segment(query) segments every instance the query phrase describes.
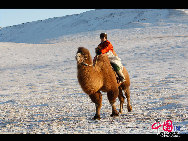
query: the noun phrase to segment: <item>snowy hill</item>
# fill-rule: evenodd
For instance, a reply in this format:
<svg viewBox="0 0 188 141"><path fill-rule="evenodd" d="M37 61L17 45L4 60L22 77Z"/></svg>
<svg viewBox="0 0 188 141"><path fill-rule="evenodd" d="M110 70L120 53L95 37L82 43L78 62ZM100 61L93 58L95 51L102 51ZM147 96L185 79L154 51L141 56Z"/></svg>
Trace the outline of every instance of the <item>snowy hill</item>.
<svg viewBox="0 0 188 141"><path fill-rule="evenodd" d="M121 29L125 29L135 27L142 27L154 25L159 24L165 22L170 22L170 20L182 21L188 17L185 13L187 12L185 11L176 10L162 9L163 10L157 9L106 9L102 10L95 10L89 11L79 14L72 15L68 16L51 18L46 20L35 21L33 22L16 25L9 27L7 27L0 29L0 42L5 42L28 43L41 43L54 39L56 39L64 35L69 35L84 32L100 30ZM185 16L186 18L181 18Z"/></svg>

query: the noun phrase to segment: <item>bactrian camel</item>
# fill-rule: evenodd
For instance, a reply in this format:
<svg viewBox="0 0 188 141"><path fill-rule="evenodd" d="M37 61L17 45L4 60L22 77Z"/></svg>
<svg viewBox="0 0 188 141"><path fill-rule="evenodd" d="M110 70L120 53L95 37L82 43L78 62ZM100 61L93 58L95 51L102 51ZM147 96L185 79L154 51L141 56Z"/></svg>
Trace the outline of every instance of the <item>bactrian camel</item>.
<svg viewBox="0 0 188 141"><path fill-rule="evenodd" d="M100 119L100 111L102 104L102 96L101 91L103 92L107 92L107 96L110 103L112 107L112 112L111 116L118 116L119 114L117 110L115 104L117 96L118 97L120 101L120 108L119 112L122 113L123 105L125 97L124 98L122 90L124 91L127 99L127 108L129 112L133 109L130 103L130 81L128 73L126 69L124 67L123 71L126 81L122 83L118 84L115 73L112 68L109 60L106 54L98 55L96 62L96 63L93 67L93 61L91 56L89 50L83 47L79 47L76 55L77 65L77 75L78 81L81 87L86 94L88 94L91 99L95 104L96 108L96 113L94 117L94 119Z"/></svg>

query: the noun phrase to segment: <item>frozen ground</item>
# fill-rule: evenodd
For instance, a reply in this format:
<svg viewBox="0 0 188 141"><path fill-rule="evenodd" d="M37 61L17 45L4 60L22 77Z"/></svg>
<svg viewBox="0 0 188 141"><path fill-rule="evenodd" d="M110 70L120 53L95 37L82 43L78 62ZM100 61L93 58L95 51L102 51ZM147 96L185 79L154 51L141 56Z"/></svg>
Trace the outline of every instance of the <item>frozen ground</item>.
<svg viewBox="0 0 188 141"><path fill-rule="evenodd" d="M151 129L151 125L155 123L158 118L162 123L168 119L172 120L175 126L180 126L180 133L188 133L188 61L188 22L173 22L171 17L171 22L162 21L158 24L146 23L141 23L145 26L119 29L111 29L80 32L69 35L64 35L55 40L51 40L45 44L34 44L6 42L0 42L0 123L0 133L73 133L77 134L84 133L95 133L99 134L103 133L112 134L116 133L131 134L143 134L148 133L157 134L156 130ZM116 52L122 60L122 62L129 72L131 81L131 103L133 107L133 111L128 113L126 108L126 101L124 105L123 115L115 118L110 117L111 111L111 107L108 101L105 93L103 93L103 105L101 111L101 121L96 121L92 120L95 113L95 107L89 98L81 89L78 83L75 56L78 47L81 46L88 48L94 58L94 48L100 43L99 36L100 32L107 32L110 40L114 46ZM117 107L119 110L119 101L117 100Z"/></svg>

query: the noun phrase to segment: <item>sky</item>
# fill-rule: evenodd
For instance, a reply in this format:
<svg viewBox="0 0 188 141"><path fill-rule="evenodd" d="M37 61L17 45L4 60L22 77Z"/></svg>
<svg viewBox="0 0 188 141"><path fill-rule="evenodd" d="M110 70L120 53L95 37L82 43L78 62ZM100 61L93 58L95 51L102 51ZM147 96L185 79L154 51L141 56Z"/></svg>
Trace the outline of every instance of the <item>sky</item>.
<svg viewBox="0 0 188 141"><path fill-rule="evenodd" d="M87 11L94 10L92 9L0 9L0 25L1 29L3 27L15 25L27 22L35 21L40 20L42 20L55 17L59 17L67 15L78 14Z"/></svg>

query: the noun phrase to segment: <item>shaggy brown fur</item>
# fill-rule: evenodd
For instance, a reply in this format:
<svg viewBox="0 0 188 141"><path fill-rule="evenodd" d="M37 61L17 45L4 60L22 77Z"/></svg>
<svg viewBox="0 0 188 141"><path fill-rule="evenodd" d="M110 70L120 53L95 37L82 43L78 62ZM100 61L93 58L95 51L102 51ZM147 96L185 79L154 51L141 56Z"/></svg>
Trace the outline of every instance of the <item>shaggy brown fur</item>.
<svg viewBox="0 0 188 141"><path fill-rule="evenodd" d="M112 107L112 112L111 116L118 116L119 114L117 110L116 109L115 102L117 97L119 98L120 102L120 113L122 113L122 110L125 97L123 95L122 90L124 90L127 98L127 105L128 111L129 111L133 110L130 104L130 89L129 91L130 81L129 76L127 70L124 68L123 72L125 76L126 80L124 83L120 84L117 83L116 77L114 72L111 67L110 62L106 54L100 55L97 59L95 66L93 66L93 62L89 50L83 47L79 47L76 55L77 65L77 71L78 69L77 75L79 83L84 92L88 94L92 101L93 102L95 103L96 107L96 113L94 117L94 119L100 119L100 111L102 104L102 95L99 91L107 92L107 96L110 103Z"/></svg>

